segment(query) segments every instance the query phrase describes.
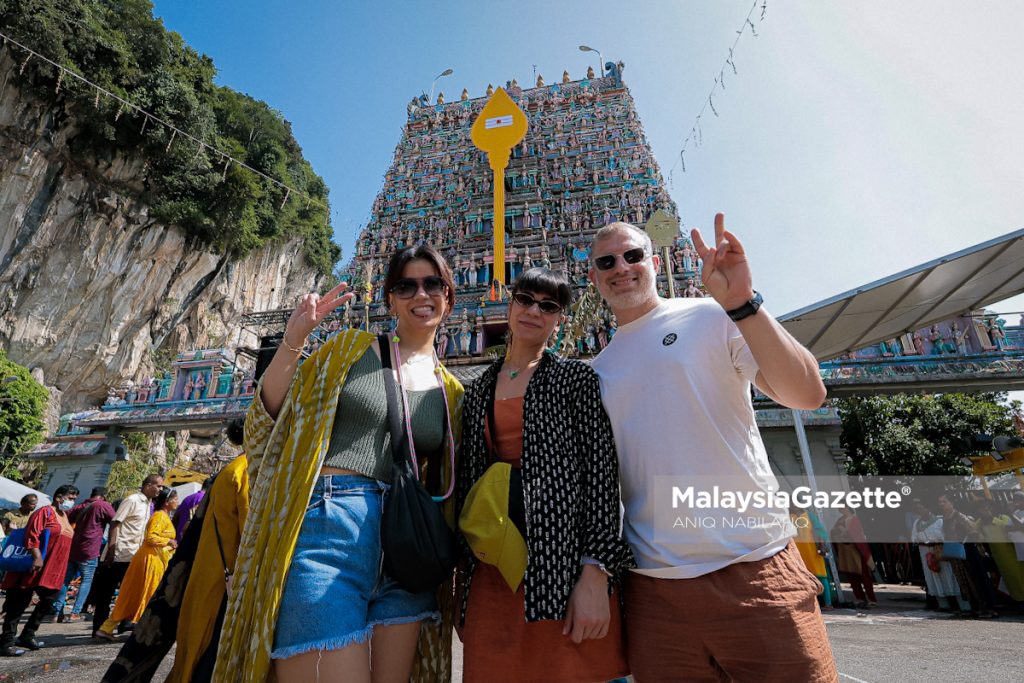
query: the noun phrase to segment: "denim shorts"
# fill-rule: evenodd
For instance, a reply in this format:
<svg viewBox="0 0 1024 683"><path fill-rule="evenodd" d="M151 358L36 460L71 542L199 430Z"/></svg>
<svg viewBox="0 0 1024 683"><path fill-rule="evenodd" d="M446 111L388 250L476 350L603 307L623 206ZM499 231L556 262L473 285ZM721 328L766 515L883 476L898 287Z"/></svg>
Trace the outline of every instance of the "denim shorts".
<svg viewBox="0 0 1024 683"><path fill-rule="evenodd" d="M400 624L439 618L435 593L411 593L404 590L384 573L380 531L383 506L390 486L377 480L359 475L329 475L319 477L307 508L289 569L277 621L271 658L283 659L311 651L338 649L368 640L375 626Z"/></svg>

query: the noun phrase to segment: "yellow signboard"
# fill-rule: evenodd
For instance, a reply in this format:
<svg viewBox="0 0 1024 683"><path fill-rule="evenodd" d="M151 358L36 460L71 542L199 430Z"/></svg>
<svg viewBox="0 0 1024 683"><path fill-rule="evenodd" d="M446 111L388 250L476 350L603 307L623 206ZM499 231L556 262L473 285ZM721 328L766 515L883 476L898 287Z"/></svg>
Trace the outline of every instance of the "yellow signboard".
<svg viewBox="0 0 1024 683"><path fill-rule="evenodd" d="M493 227L494 241L494 266L493 279L501 285L504 281L505 269L504 218L505 220L504 173L508 165L511 149L522 140L528 130L528 122L525 114L502 88L498 88L478 116L471 129L471 138L476 147L487 153L490 166L493 172L494 204L494 223Z"/></svg>

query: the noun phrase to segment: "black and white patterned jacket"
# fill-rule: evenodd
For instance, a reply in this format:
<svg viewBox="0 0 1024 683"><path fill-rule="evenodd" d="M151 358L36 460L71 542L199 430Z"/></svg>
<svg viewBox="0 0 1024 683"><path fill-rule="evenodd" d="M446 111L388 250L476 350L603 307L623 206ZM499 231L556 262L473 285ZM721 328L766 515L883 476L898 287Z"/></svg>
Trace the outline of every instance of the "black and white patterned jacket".
<svg viewBox="0 0 1024 683"><path fill-rule="evenodd" d="M581 572L581 557L596 559L615 575L634 564L632 554L621 533L620 498L617 456L610 422L602 402L598 378L594 370L584 361L563 359L546 352L529 382L524 399L524 428L522 470L527 532L528 564L524 581L526 620L563 620L571 592ZM487 400L492 395L502 363L498 360L466 390L463 406L463 426L456 489L456 519L460 514L468 492L489 466L489 453L484 434ZM468 566L460 621L464 620L475 558L462 540Z"/></svg>

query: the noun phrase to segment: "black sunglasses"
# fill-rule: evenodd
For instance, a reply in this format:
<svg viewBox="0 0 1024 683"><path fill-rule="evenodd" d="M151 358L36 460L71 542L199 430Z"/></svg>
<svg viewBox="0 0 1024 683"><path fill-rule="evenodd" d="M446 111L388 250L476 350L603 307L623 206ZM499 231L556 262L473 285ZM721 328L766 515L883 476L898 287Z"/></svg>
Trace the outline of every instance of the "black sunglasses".
<svg viewBox="0 0 1024 683"><path fill-rule="evenodd" d="M562 306L555 301L550 299L541 300L523 292L517 292L512 295L512 299L523 308L528 309L537 304L539 310L544 314L553 315L562 311Z"/></svg>
<svg viewBox="0 0 1024 683"><path fill-rule="evenodd" d="M409 299L415 296L421 287L428 296L438 296L446 292L447 286L442 278L438 276L429 276L422 278L403 278L399 280L391 287L390 292L400 299Z"/></svg>
<svg viewBox="0 0 1024 683"><path fill-rule="evenodd" d="M638 247L626 251L622 254L622 258L626 264L635 264L644 260L647 256L644 247ZM616 254L610 254L594 258L593 262L597 270L604 271L612 269L615 265L616 261Z"/></svg>

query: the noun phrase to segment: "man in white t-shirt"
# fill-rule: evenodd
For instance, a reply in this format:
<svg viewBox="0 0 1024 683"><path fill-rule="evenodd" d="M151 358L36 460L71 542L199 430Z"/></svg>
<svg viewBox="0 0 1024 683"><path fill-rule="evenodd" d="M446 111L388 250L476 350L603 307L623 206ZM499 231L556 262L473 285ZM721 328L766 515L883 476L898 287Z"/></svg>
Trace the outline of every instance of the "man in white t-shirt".
<svg viewBox="0 0 1024 683"><path fill-rule="evenodd" d="M100 558L100 563L93 580L92 597L95 607L93 622L93 638L96 632L109 616L111 603L114 594L124 577L132 558L139 549L144 539L146 526L151 514L151 502L161 490L164 478L158 474L150 474L143 480L140 491L128 496L119 504L115 515L109 524L107 545Z"/></svg>
<svg viewBox="0 0 1024 683"><path fill-rule="evenodd" d="M719 489L745 495L777 489L756 424L750 397L750 383L784 406L802 409L818 408L826 396L816 360L761 307L743 248L716 215L714 244L708 248L696 229L691 236L704 265L701 279L712 298L661 299L655 285L660 262L646 233L627 223L611 223L594 235L590 276L616 316L618 329L608 347L592 362L601 379L603 400L612 423L620 464L625 533L639 565L626 579L625 597L630 667L638 681L837 681L838 676L815 596L822 586L806 569L792 541L787 509L764 508L743 516L723 503L695 504L695 496Z"/></svg>

